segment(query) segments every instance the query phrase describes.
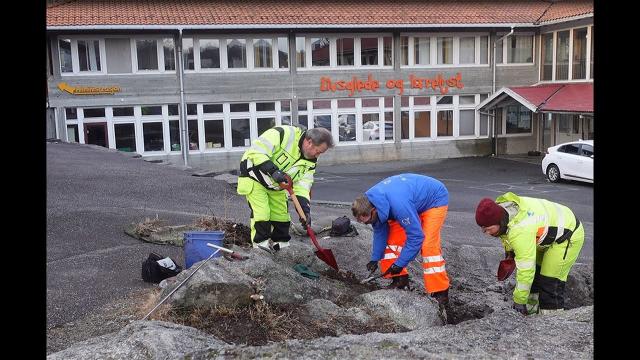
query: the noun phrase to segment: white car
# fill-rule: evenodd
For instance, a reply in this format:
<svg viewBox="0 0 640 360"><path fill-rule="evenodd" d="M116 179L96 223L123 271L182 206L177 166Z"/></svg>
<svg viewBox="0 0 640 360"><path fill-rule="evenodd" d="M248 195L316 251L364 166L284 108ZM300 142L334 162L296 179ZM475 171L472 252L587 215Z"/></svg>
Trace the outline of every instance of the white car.
<svg viewBox="0 0 640 360"><path fill-rule="evenodd" d="M557 182L562 179L582 181L592 183L594 178L593 169L594 145L593 140L580 140L561 144L548 148L547 153L543 159L541 164L542 170L550 182Z"/></svg>

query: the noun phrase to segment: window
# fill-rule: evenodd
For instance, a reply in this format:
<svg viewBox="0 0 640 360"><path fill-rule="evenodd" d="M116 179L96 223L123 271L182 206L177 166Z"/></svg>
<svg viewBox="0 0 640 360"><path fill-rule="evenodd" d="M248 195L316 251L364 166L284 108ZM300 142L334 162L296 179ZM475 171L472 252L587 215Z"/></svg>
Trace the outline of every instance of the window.
<svg viewBox="0 0 640 360"><path fill-rule="evenodd" d="M375 37L371 38L366 38L364 37L360 39L361 45L361 65L378 65L378 38Z"/></svg>
<svg viewBox="0 0 640 360"><path fill-rule="evenodd" d="M459 135L462 136L475 135L475 110L459 110Z"/></svg>
<svg viewBox="0 0 640 360"><path fill-rule="evenodd" d="M135 128L135 124L131 123L125 124L114 124L115 142L116 149L121 151L128 152L134 152L136 149Z"/></svg>
<svg viewBox="0 0 640 360"><path fill-rule="evenodd" d="M401 139L409 139L409 111L401 111Z"/></svg>
<svg viewBox="0 0 640 360"><path fill-rule="evenodd" d="M79 140L78 125L74 124L71 124L67 125L67 138L68 142L77 143L79 142Z"/></svg>
<svg viewBox="0 0 640 360"><path fill-rule="evenodd" d="M475 37L462 37L459 41L460 45L459 56L459 64L475 64Z"/></svg>
<svg viewBox="0 0 640 360"><path fill-rule="evenodd" d="M227 39L227 46L228 68L247 68L246 53L246 39Z"/></svg>
<svg viewBox="0 0 640 360"><path fill-rule="evenodd" d="M273 68L272 59L272 39L254 39L254 68Z"/></svg>
<svg viewBox="0 0 640 360"><path fill-rule="evenodd" d="M99 73L104 72L101 65L103 61L101 49L103 40L90 40L86 39L82 40L70 39L63 39L58 39L58 45L61 73L65 74L74 73Z"/></svg>
<svg viewBox="0 0 640 360"><path fill-rule="evenodd" d="M162 107L160 106L141 106L141 115L144 116L162 115Z"/></svg>
<svg viewBox="0 0 640 360"><path fill-rule="evenodd" d="M437 37L437 64L453 64L453 37Z"/></svg>
<svg viewBox="0 0 640 360"><path fill-rule="evenodd" d="M409 44L408 46L409 41L407 36L401 36L400 41L400 49L401 55L400 53L401 59L401 65L408 65L408 59L409 57L408 52Z"/></svg>
<svg viewBox="0 0 640 360"><path fill-rule="evenodd" d="M459 98L459 104L462 105L474 105L475 103L475 95L460 95Z"/></svg>
<svg viewBox="0 0 640 360"><path fill-rule="evenodd" d="M326 129L330 131L331 133L331 115L315 115L314 118L314 128L319 128L321 127Z"/></svg>
<svg viewBox="0 0 640 360"><path fill-rule="evenodd" d="M354 66L354 38L338 38L336 42L337 54L337 66ZM377 43L376 45L376 55L377 53Z"/></svg>
<svg viewBox="0 0 640 360"><path fill-rule="evenodd" d="M59 48L61 71L63 73L69 73L73 72L72 60L71 41L70 39L59 39L58 46L59 44Z"/></svg>
<svg viewBox="0 0 640 360"><path fill-rule="evenodd" d="M196 119L192 120L188 120L188 130L189 146L189 150L198 150L199 148L199 138L198 125L198 121L199 120Z"/></svg>
<svg viewBox="0 0 640 360"><path fill-rule="evenodd" d="M487 136L488 134L488 116L484 114L480 114L479 116L480 120L480 124L479 135L483 136Z"/></svg>
<svg viewBox="0 0 640 360"><path fill-rule="evenodd" d="M415 65L426 65L430 64L430 37L415 37L414 40L414 61Z"/></svg>
<svg viewBox="0 0 640 360"><path fill-rule="evenodd" d="M394 129L393 112L389 111L384 113L385 117L385 140L393 140L394 138Z"/></svg>
<svg viewBox="0 0 640 360"><path fill-rule="evenodd" d="M258 102L260 103L256 103L256 111L275 111L275 103L273 102L263 102L265 103Z"/></svg>
<svg viewBox="0 0 640 360"><path fill-rule="evenodd" d="M163 49L164 63L165 71L173 71L176 69L175 62L175 48L173 39L169 38L162 39L163 45Z"/></svg>
<svg viewBox="0 0 640 360"><path fill-rule="evenodd" d="M306 55L305 46L305 37L296 37L296 66L299 68L304 68L305 66L305 59Z"/></svg>
<svg viewBox="0 0 640 360"><path fill-rule="evenodd" d="M578 144L566 144L568 145L561 146L558 150L558 152L566 153L571 154L579 155L580 153L580 145Z"/></svg>
<svg viewBox="0 0 640 360"><path fill-rule="evenodd" d="M275 118L273 117L269 117L265 118L257 118L258 136L259 136L265 131L275 126Z"/></svg>
<svg viewBox="0 0 640 360"><path fill-rule="evenodd" d="M201 69L220 69L220 58L219 39L199 39L200 66Z"/></svg>
<svg viewBox="0 0 640 360"><path fill-rule="evenodd" d="M103 108L84 108L83 111L84 118L104 118L105 116L105 109Z"/></svg>
<svg viewBox="0 0 640 360"><path fill-rule="evenodd" d="M157 40L135 40L136 47L137 65L138 70L158 70L158 63L157 44Z"/></svg>
<svg viewBox="0 0 640 360"><path fill-rule="evenodd" d="M203 104L203 113L223 113L223 105L221 104Z"/></svg>
<svg viewBox="0 0 640 360"><path fill-rule="evenodd" d="M204 128L205 146L207 149L216 148L224 148L225 144L224 139L224 120L220 119L216 120L204 120Z"/></svg>
<svg viewBox="0 0 640 360"><path fill-rule="evenodd" d="M506 39L508 48L507 55L507 63L533 63L533 41L534 37L531 35L512 35Z"/></svg>
<svg viewBox="0 0 640 360"><path fill-rule="evenodd" d="M437 104L440 105L446 105L453 104L453 96L437 96Z"/></svg>
<svg viewBox="0 0 640 360"><path fill-rule="evenodd" d="M453 110L446 110L442 111L437 111L437 137L444 136L453 136Z"/></svg>
<svg viewBox="0 0 640 360"><path fill-rule="evenodd" d="M311 46L312 66L330 66L330 45L329 38L311 38Z"/></svg>
<svg viewBox="0 0 640 360"><path fill-rule="evenodd" d="M531 111L523 105L519 105L506 106L507 115L506 113L506 134L521 133L531 133Z"/></svg>
<svg viewBox="0 0 640 360"><path fill-rule="evenodd" d="M92 72L101 71L100 58L100 46L98 40L78 40L77 43L78 48L79 68L80 72Z"/></svg>
<svg viewBox="0 0 640 360"><path fill-rule="evenodd" d="M178 104L169 104L168 107L168 115L171 116L178 116L179 114L179 108Z"/></svg>
<svg viewBox="0 0 640 360"><path fill-rule="evenodd" d="M569 30L565 31L557 32L556 51L556 80L568 80L569 54Z"/></svg>
<svg viewBox="0 0 640 360"><path fill-rule="evenodd" d="M249 112L249 103L233 103L231 104L230 105L230 112Z"/></svg>
<svg viewBox="0 0 640 360"><path fill-rule="evenodd" d="M561 132L569 134L571 131L571 124L572 126L570 115L568 114L560 114L557 116L558 120L558 131Z"/></svg>
<svg viewBox="0 0 640 360"><path fill-rule="evenodd" d="M572 75L572 79L586 79L586 67L587 35L587 28L586 28L574 29L573 32L573 40Z"/></svg>
<svg viewBox="0 0 640 360"><path fill-rule="evenodd" d="M197 115L197 104L187 104L187 115Z"/></svg>
<svg viewBox="0 0 640 360"><path fill-rule="evenodd" d="M580 125L580 116L578 115L572 115L573 125L572 129L574 134L578 134L579 133Z"/></svg>
<svg viewBox="0 0 640 360"><path fill-rule="evenodd" d="M181 151L180 138L180 131L179 120L170 120L169 123L170 146L170 151Z"/></svg>
<svg viewBox="0 0 640 360"><path fill-rule="evenodd" d="M393 60L392 41L392 37L383 37L383 50L384 66L392 66L393 64Z"/></svg>
<svg viewBox="0 0 640 360"><path fill-rule="evenodd" d="M133 117L134 115L134 108L132 107L114 107L113 106L112 111L114 117Z"/></svg>
<svg viewBox="0 0 640 360"><path fill-rule="evenodd" d="M503 40L500 40L496 42L495 60L496 64L504 63L503 62Z"/></svg>
<svg viewBox="0 0 640 360"><path fill-rule="evenodd" d="M374 141L380 139L380 128L379 113L368 113L366 114L362 114L363 141Z"/></svg>
<svg viewBox="0 0 640 360"><path fill-rule="evenodd" d="M552 80L553 68L553 33L542 34L542 47L541 51L542 65L542 69L541 80Z"/></svg>
<svg viewBox="0 0 640 360"><path fill-rule="evenodd" d="M185 70L195 70L194 53L194 43L193 38L183 38L182 45L183 43L183 58L184 66Z"/></svg>
<svg viewBox="0 0 640 360"><path fill-rule="evenodd" d="M581 154L584 156L590 157L594 155L593 148L593 146L585 144L582 144L581 150Z"/></svg>
<svg viewBox="0 0 640 360"><path fill-rule="evenodd" d="M481 36L480 39L480 64L488 64L488 36Z"/></svg>
<svg viewBox="0 0 640 360"><path fill-rule="evenodd" d="M356 114L338 114L339 139L340 142L349 142L356 141Z"/></svg>
<svg viewBox="0 0 640 360"><path fill-rule="evenodd" d="M250 146L250 122L248 118L239 118L235 119L231 119L232 143L232 147L245 147Z"/></svg>
<svg viewBox="0 0 640 360"><path fill-rule="evenodd" d="M144 151L163 151L164 149L163 130L163 126L161 122L154 122L150 123L143 123L143 131L144 147Z"/></svg>
<svg viewBox="0 0 640 360"><path fill-rule="evenodd" d="M77 108L65 108L65 112L66 120L78 119L77 118Z"/></svg>
<svg viewBox="0 0 640 360"><path fill-rule="evenodd" d="M594 28L592 25L591 29L590 40L591 44L590 53L590 78L593 79L594 61L594 51L595 53L594 46Z"/></svg>
<svg viewBox="0 0 640 360"><path fill-rule="evenodd" d="M415 134L415 138L427 138L431 136L431 131L430 133L431 126L430 117L431 111L415 111L414 114Z"/></svg>
<svg viewBox="0 0 640 360"><path fill-rule="evenodd" d="M278 37L277 42L278 40L278 52L279 68L287 68L290 66L288 65L289 59L289 42L287 37Z"/></svg>

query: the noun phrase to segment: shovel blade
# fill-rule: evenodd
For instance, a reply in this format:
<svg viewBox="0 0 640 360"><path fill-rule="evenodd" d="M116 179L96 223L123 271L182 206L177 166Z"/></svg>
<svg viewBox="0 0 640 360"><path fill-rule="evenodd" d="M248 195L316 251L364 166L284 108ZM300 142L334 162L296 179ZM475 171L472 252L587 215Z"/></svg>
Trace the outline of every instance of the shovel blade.
<svg viewBox="0 0 640 360"><path fill-rule="evenodd" d="M505 280L512 274L516 267L515 260L511 258L507 259L505 259L501 260L498 269L497 273L497 277L499 281L503 281Z"/></svg>
<svg viewBox="0 0 640 360"><path fill-rule="evenodd" d="M338 267L337 263L331 250L329 249L321 249L315 251L315 255L321 260L333 268L337 271L339 270Z"/></svg>

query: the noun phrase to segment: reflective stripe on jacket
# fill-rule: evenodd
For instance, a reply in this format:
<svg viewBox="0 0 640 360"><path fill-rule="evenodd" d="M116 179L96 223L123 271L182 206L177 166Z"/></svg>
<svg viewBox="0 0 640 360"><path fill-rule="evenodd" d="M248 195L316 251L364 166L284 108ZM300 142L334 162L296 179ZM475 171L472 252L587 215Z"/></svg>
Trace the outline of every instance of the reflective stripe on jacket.
<svg viewBox="0 0 640 360"><path fill-rule="evenodd" d="M517 271L516 278L516 285L513 295L514 302L520 304L526 304L535 274L537 248L543 249L548 247L555 242L562 242L570 237L576 225L577 220L572 211L566 206L543 199L527 197L520 197L510 191L496 198L496 203L504 207L508 207L514 203L517 207L517 213L510 216L507 233L499 236L506 251L514 251Z"/></svg>
<svg viewBox="0 0 640 360"><path fill-rule="evenodd" d="M316 166L316 159L310 160L304 158L301 148L305 132L300 128L292 126L282 125L267 130L254 140L250 148L246 150L241 159L241 169L238 181L238 193L242 194L247 192L245 188L251 188L251 181L256 181L266 188L273 190L281 190L269 175L261 171L258 166L266 161L271 160L277 168L291 176L294 183L293 189L296 195L310 199L310 193Z"/></svg>

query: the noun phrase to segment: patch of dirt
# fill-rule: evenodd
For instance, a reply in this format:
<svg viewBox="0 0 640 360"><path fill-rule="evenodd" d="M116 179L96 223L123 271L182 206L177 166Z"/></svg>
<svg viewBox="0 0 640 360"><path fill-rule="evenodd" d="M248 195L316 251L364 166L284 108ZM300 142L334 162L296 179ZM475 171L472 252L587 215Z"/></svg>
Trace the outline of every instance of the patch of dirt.
<svg viewBox="0 0 640 360"><path fill-rule="evenodd" d="M237 223L212 216L204 216L197 219L194 223L195 226L208 230L220 230L225 232L224 240L224 244L228 246L232 244L245 248L250 248L251 246L250 233L251 235L251 229L247 226L241 223Z"/></svg>

